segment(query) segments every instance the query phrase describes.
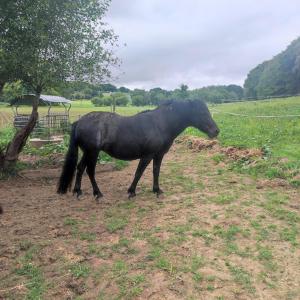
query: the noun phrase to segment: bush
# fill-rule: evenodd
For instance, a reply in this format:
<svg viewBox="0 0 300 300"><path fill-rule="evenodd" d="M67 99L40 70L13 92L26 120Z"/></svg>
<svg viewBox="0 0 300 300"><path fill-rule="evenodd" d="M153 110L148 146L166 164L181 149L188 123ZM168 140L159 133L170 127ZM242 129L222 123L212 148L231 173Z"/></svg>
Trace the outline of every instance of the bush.
<svg viewBox="0 0 300 300"><path fill-rule="evenodd" d="M104 101L103 97L100 97L99 96L92 98L91 101L93 105L97 107L98 106L104 106Z"/></svg>
<svg viewBox="0 0 300 300"><path fill-rule="evenodd" d="M129 96L127 94L123 93L116 93L111 97L114 97L116 105L117 106L127 106L127 105L129 102Z"/></svg>
<svg viewBox="0 0 300 300"><path fill-rule="evenodd" d="M21 82L22 81L15 81L17 82L7 83L5 84L3 89L1 97L1 101L5 102L9 102L11 100L20 96L25 93L25 90Z"/></svg>
<svg viewBox="0 0 300 300"><path fill-rule="evenodd" d="M91 101L92 102L94 106L110 106L112 105L114 100L115 100L116 106L127 106L127 105L129 102L129 96L123 93L113 93L115 94L106 95L102 95L94 97Z"/></svg>

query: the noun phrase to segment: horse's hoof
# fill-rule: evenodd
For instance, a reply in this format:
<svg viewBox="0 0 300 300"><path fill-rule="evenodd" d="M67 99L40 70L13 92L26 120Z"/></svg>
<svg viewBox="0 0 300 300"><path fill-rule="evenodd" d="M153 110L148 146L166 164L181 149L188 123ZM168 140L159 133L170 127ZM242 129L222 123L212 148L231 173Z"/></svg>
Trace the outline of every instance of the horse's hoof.
<svg viewBox="0 0 300 300"><path fill-rule="evenodd" d="M94 192L94 195L96 202L99 202L100 198L104 197L102 196L104 195L100 192L96 192L95 194Z"/></svg>
<svg viewBox="0 0 300 300"><path fill-rule="evenodd" d="M82 195L83 194L81 190L77 191L73 191L73 195L77 194L76 195L77 200L80 200L80 198Z"/></svg>
<svg viewBox="0 0 300 300"><path fill-rule="evenodd" d="M156 194L157 198L160 198L158 197L164 193L163 190L159 189L157 190L153 190L153 194L154 192Z"/></svg>
<svg viewBox="0 0 300 300"><path fill-rule="evenodd" d="M134 192L128 192L128 198L130 199L135 197L136 195L136 193Z"/></svg>

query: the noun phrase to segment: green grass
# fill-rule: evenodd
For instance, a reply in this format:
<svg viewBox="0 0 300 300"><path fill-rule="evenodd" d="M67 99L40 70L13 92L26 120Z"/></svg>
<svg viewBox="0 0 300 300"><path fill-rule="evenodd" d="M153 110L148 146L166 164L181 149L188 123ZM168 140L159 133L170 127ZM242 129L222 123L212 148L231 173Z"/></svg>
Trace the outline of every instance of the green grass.
<svg viewBox="0 0 300 300"><path fill-rule="evenodd" d="M262 115L300 115L300 97L293 97L285 99L277 99L262 101L231 103L218 105L211 107L211 111L217 110L222 113L215 113L214 118L221 130L220 134L218 138L223 146L235 146L245 148L260 148L267 147L274 157L286 157L294 161L300 159L300 140L296 137L300 135L300 118L256 118L253 116ZM187 134L196 135L202 135L199 131L193 128L188 128L186 131ZM224 114L226 112L249 115L251 117L243 117Z"/></svg>
<svg viewBox="0 0 300 300"><path fill-rule="evenodd" d="M107 220L105 225L107 230L111 233L113 233L119 230L124 229L128 222L127 218L125 217L113 217Z"/></svg>
<svg viewBox="0 0 300 300"><path fill-rule="evenodd" d="M78 119L78 117L93 111L104 111L109 112L111 111L110 107L96 107L92 104L90 100L77 100L72 102L72 106L70 110L70 117L72 122ZM146 106L137 107L133 106L129 106L125 107L116 107L116 113L123 115L131 115L148 109L152 109L154 107ZM8 119L12 120L13 114L11 107L7 106L1 106L1 113L5 114ZM18 112L24 114L31 114L31 106L21 106L18 108ZM39 115L42 116L46 115L48 111L48 107L41 106L39 109ZM61 106L53 106L51 110L53 112L63 112L64 108ZM6 127L3 125L10 125L8 124L2 124L2 127ZM0 124L1 126L1 121Z"/></svg>
<svg viewBox="0 0 300 300"><path fill-rule="evenodd" d="M40 248L37 245L27 244L23 244L27 250L23 256L20 261L20 266L14 272L19 276L23 276L27 280L25 284L27 288L27 293L25 299L42 299L42 294L46 291L47 287L44 277L43 273L40 267L36 265L33 261L38 252Z"/></svg>
<svg viewBox="0 0 300 300"><path fill-rule="evenodd" d="M73 276L73 277L78 278L85 278L89 276L90 272L90 267L88 265L81 263L75 263L70 267L70 271Z"/></svg>
<svg viewBox="0 0 300 300"><path fill-rule="evenodd" d="M26 295L26 299L42 299L42 296L46 289L46 286L44 278L42 272L40 268L29 262L25 262L20 268L16 270L16 274L21 276L25 276L28 280L26 284L28 291Z"/></svg>
<svg viewBox="0 0 300 300"><path fill-rule="evenodd" d="M252 276L249 272L238 266L234 266L227 262L226 264L235 282L240 285L249 292L252 293L254 293L255 292L255 288L253 287Z"/></svg>
<svg viewBox="0 0 300 300"><path fill-rule="evenodd" d="M300 136L300 118L256 118L257 115L286 115L290 114L295 115L300 114L300 97L293 97L282 99L276 99L261 101L243 102L215 105L210 106L211 112L216 111L213 116L221 130L221 132L218 138L222 145L227 146L233 146L245 148L262 148L265 154L265 159L257 162L253 165L247 161L241 160L233 162L231 168L240 172L252 174L254 176L263 176L269 178L280 178L287 179L294 186L300 186L300 180L296 177L300 172L300 139L296 137ZM110 107L94 107L90 101L86 100L81 101L73 101L70 112L71 120L76 120L79 115L83 115L91 111L110 111ZM27 146L23 149L26 153L33 154L38 151L38 155L47 156L51 153L57 153L66 151L67 140L62 146L46 146L41 150L35 150ZM4 124L0 122L4 127L0 132L0 148L8 142L12 135L13 131L10 124ZM117 113L124 115L131 115L152 107L138 107L128 106L126 107L117 107ZM190 190L196 188L200 183L188 180L182 175L178 175L177 180L185 183L183 189ZM185 132L185 134L200 136L206 136L194 128L188 128ZM12 118L12 112L10 107L2 106L1 109L2 114ZM127 166L127 162L117 161L115 163L116 169L121 169ZM223 154L213 156L213 160L218 163L225 159ZM19 107L21 113L30 113L30 107ZM40 107L40 116L47 114L47 107ZM225 113L231 113L246 114L250 117L233 116ZM61 107L53 107L53 111L62 111ZM112 160L102 156L101 161ZM280 161L279 158L287 158L289 161Z"/></svg>
<svg viewBox="0 0 300 300"><path fill-rule="evenodd" d="M222 113L214 113L214 118L221 130L219 139L223 145L230 146L230 145L247 148L258 148L267 147L274 157L287 157L293 160L300 160L300 152L296 150L300 148L300 140L295 137L300 135L300 118L255 118L256 115L275 115L300 114L300 97L292 97L290 98L261 101L243 102L215 105L210 107L211 111L217 110ZM71 119L74 120L80 115L86 114L91 111L110 111L110 107L94 107L88 99L83 101L73 101L71 110L70 111ZM152 107L135 107L129 106L127 107L117 107L117 113L124 115L131 115ZM192 135L202 135L197 129L189 128L185 132ZM251 117L242 117L223 114L227 112L246 114ZM6 114L12 116L11 108L5 106L0 109ZM21 113L30 113L30 107L19 107ZM40 116L47 113L47 107L40 107ZM59 111L63 108L57 107L53 107L53 111Z"/></svg>

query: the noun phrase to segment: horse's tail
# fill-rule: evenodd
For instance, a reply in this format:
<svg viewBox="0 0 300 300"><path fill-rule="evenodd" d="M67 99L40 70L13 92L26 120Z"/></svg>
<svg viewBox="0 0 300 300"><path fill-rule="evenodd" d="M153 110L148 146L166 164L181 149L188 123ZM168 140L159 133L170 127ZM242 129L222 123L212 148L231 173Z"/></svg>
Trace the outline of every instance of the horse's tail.
<svg viewBox="0 0 300 300"><path fill-rule="evenodd" d="M70 186L71 186L73 178L75 173L78 157L78 144L76 140L75 134L77 122L76 122L72 124L72 129L71 133L69 146L68 151L66 155L64 164L63 168L58 184L57 193L60 194L65 194Z"/></svg>

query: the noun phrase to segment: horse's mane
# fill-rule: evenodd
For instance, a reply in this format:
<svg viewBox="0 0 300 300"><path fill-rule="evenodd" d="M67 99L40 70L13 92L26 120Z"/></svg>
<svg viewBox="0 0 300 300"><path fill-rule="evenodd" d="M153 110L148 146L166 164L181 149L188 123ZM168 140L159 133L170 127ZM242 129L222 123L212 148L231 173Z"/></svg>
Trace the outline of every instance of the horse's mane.
<svg viewBox="0 0 300 300"><path fill-rule="evenodd" d="M164 102L160 104L154 109L153 110L149 109L139 112L139 114L147 113L148 112L152 112L165 107L168 107L175 104L176 103L180 103L184 101L172 100L168 100L164 101Z"/></svg>

